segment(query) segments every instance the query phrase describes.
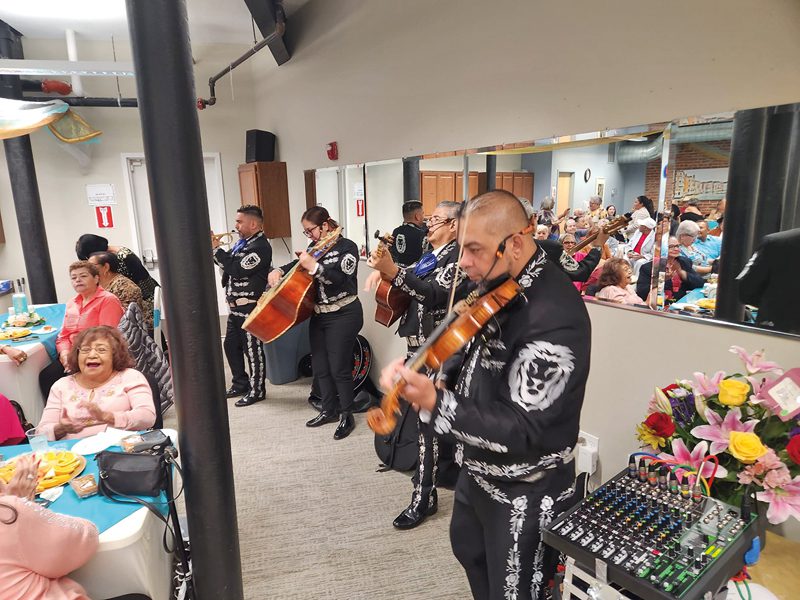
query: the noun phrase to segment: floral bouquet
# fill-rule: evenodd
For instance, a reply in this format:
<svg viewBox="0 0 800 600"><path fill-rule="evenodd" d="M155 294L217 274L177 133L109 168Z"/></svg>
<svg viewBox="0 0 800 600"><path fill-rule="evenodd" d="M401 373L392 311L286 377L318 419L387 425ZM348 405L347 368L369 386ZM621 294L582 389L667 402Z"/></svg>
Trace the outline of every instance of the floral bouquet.
<svg viewBox="0 0 800 600"><path fill-rule="evenodd" d="M637 437L668 464L681 465L677 475L692 473L711 484L710 495L731 504L739 506L747 487L756 492L757 500L767 505L767 519L774 524L782 523L790 517L800 519L800 389L800 369L793 369L785 373L779 365L765 360L763 350L750 355L737 345L730 348L744 363L744 373L726 374L720 370L711 377L696 371L693 380L680 380L664 388L657 388L648 408L648 417L637 426Z"/></svg>

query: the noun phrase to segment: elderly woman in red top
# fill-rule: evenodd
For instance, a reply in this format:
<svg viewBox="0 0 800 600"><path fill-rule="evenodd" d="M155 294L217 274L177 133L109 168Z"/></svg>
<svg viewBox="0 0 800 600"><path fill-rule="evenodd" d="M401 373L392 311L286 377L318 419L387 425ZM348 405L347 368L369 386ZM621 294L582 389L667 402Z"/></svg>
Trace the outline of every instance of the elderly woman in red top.
<svg viewBox="0 0 800 600"><path fill-rule="evenodd" d="M71 264L69 268L71 284L77 295L67 302L63 326L56 340L56 347L60 364L53 363L41 372L39 380L43 395L47 397L54 382L69 372L68 359L74 341L79 333L89 328L104 325L117 328L124 313L122 305L117 297L99 286L99 274L97 266L87 261L78 261Z"/></svg>

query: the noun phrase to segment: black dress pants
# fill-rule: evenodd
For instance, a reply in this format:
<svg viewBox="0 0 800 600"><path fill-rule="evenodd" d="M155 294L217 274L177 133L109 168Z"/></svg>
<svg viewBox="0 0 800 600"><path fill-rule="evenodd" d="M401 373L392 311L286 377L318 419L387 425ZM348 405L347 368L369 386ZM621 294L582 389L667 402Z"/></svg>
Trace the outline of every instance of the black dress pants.
<svg viewBox="0 0 800 600"><path fill-rule="evenodd" d="M231 312L228 317L225 338L223 345L225 354L232 374L232 386L239 390L250 390L255 398L263 398L265 394L265 360L262 342L256 337L241 328L248 315ZM247 365L247 372L245 368L245 361Z"/></svg>
<svg viewBox="0 0 800 600"><path fill-rule="evenodd" d="M314 377L319 383L323 413L352 412L354 395L353 384L353 347L357 336L363 325L363 312L360 300L356 300L334 312L314 314L311 318L309 332Z"/></svg>
<svg viewBox="0 0 800 600"><path fill-rule="evenodd" d="M462 468L457 485L450 529L450 538L454 554L465 570L475 600L504 600L511 597L520 600L544 600L550 597L550 584L554 576L558 560L558 551L543 543L539 529L545 526L574 504L574 466L569 464L549 472L537 482L500 482Z"/></svg>

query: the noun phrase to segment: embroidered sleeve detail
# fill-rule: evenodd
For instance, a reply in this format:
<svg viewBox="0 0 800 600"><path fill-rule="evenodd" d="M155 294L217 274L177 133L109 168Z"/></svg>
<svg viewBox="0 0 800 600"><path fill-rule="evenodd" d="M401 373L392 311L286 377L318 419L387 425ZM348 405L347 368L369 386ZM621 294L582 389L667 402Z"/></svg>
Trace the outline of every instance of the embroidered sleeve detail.
<svg viewBox="0 0 800 600"><path fill-rule="evenodd" d="M461 432L451 428L450 433L458 440L471 446L497 453L508 453L508 449L505 445L487 440L484 438Z"/></svg>
<svg viewBox="0 0 800 600"><path fill-rule="evenodd" d="M397 287L403 287L406 278L407 268L399 268L397 273L391 283Z"/></svg>

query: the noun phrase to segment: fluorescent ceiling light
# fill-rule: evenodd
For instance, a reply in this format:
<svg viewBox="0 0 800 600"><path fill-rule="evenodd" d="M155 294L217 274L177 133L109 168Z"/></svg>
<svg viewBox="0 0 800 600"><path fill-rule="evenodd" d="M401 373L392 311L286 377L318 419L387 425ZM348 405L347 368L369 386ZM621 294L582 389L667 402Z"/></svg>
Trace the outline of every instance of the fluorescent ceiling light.
<svg viewBox="0 0 800 600"><path fill-rule="evenodd" d="M95 61L40 60L0 59L0 74L13 75L44 76L67 76L71 75L94 76L131 76L135 74L133 64L129 62Z"/></svg>
<svg viewBox="0 0 800 600"><path fill-rule="evenodd" d="M2 12L4 20L12 22L15 17L28 18L44 17L50 20L61 20L69 22L80 21L121 20L126 21L126 10L124 0L79 0L75 1L59 0L30 0L26 2L3 2Z"/></svg>

